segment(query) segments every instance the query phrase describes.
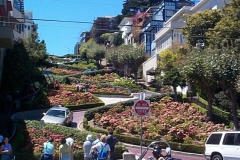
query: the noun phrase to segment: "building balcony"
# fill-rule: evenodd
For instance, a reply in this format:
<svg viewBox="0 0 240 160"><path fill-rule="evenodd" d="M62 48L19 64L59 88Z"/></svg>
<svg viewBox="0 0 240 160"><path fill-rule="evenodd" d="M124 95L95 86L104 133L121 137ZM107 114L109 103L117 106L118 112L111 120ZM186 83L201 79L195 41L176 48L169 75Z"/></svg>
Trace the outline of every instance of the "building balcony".
<svg viewBox="0 0 240 160"><path fill-rule="evenodd" d="M0 48L13 48L13 30L11 26L0 26Z"/></svg>
<svg viewBox="0 0 240 160"><path fill-rule="evenodd" d="M164 22L160 20L150 20L143 29L142 31L145 32L151 32L154 28L158 27L159 28L163 27Z"/></svg>

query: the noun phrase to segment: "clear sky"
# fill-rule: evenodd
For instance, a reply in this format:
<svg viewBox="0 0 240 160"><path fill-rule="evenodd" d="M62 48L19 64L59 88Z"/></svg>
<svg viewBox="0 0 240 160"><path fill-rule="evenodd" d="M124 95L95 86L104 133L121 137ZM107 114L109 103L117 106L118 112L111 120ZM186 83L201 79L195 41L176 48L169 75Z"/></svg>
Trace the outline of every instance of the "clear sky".
<svg viewBox="0 0 240 160"><path fill-rule="evenodd" d="M69 21L86 22L88 23L73 23L53 22L36 20L34 21L38 26L39 40L45 40L47 48L47 53L60 56L68 54L73 54L75 45L80 39L80 34L85 31L90 31L93 22L97 17L112 16L116 16L120 14L123 7L124 0L24 0L24 9L33 12L33 19L37 19L56 20Z"/></svg>

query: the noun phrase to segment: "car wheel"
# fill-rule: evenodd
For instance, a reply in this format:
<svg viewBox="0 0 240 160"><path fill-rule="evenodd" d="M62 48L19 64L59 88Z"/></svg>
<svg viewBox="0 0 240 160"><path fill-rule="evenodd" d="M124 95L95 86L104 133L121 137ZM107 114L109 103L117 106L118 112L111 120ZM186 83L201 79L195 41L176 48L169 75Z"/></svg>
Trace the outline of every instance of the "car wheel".
<svg viewBox="0 0 240 160"><path fill-rule="evenodd" d="M212 156L211 160L223 160L222 156L220 154L216 154Z"/></svg>

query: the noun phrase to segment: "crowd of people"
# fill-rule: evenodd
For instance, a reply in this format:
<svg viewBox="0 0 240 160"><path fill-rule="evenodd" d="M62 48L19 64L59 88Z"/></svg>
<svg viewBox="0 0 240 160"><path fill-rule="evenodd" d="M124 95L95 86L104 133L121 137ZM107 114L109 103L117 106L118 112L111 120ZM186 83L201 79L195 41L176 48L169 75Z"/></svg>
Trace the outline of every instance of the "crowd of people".
<svg viewBox="0 0 240 160"><path fill-rule="evenodd" d="M84 156L84 160L114 160L115 158L114 154L115 148L115 146L118 141L117 137L114 136L112 131L110 131L109 134L110 135L98 134L96 141L95 139L94 141L92 135L87 135L86 140L83 145ZM61 138L61 144L59 147L59 160L73 160L74 142L74 136L73 134L68 137L70 138ZM44 143L44 146L43 153L40 159L43 160L53 160L56 151L55 150L54 141L51 137L47 142ZM5 159L3 160L7 160L9 159Z"/></svg>

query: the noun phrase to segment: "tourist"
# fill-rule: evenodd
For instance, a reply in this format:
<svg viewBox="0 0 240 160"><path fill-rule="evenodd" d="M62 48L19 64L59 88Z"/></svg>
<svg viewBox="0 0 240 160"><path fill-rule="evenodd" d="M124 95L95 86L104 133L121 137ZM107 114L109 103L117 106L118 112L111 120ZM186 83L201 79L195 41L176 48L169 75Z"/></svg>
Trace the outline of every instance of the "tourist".
<svg viewBox="0 0 240 160"><path fill-rule="evenodd" d="M44 148L43 152L44 150L43 159L41 160L53 160L53 159L55 152L53 141L53 139L51 138L46 142L44 144Z"/></svg>
<svg viewBox="0 0 240 160"><path fill-rule="evenodd" d="M83 145L84 155L84 160L92 160L91 148L92 146L92 135L87 135L86 140Z"/></svg>
<svg viewBox="0 0 240 160"><path fill-rule="evenodd" d="M100 157L105 159L102 160L110 160L111 155L110 150L111 152L110 146L105 142L107 142L107 138L106 135L102 135L100 139L100 142L93 146L92 147L93 152L96 154L98 154L98 158L99 160L99 156L104 155L106 154L102 154L98 152L100 152L104 149L102 149L103 147L106 151L107 152L106 157Z"/></svg>
<svg viewBox="0 0 240 160"><path fill-rule="evenodd" d="M60 142L61 142L61 145L59 147L59 160L71 160L71 155L70 157L71 151L71 147L66 143L66 139L64 138L62 138Z"/></svg>
<svg viewBox="0 0 240 160"><path fill-rule="evenodd" d="M0 152L2 155L1 160L12 160L11 156L12 150L11 144L7 142L9 141L8 137L5 137L1 146ZM1 136L1 138L0 141L2 138Z"/></svg>
<svg viewBox="0 0 240 160"><path fill-rule="evenodd" d="M99 141L100 143L100 139L102 135L100 132L97 136L97 139L94 141L93 141L92 145L96 145Z"/></svg>
<svg viewBox="0 0 240 160"><path fill-rule="evenodd" d="M74 138L73 140L74 134L70 134L69 138L66 139L66 142L67 144L70 148L70 159L73 160L73 156L74 146Z"/></svg>
<svg viewBox="0 0 240 160"><path fill-rule="evenodd" d="M111 151L111 159L109 160L114 160L115 156L114 152L115 150L115 146L118 142L117 136L116 138L113 134L113 132L114 131L110 130L107 137L107 142L106 140L107 144L109 144Z"/></svg>

